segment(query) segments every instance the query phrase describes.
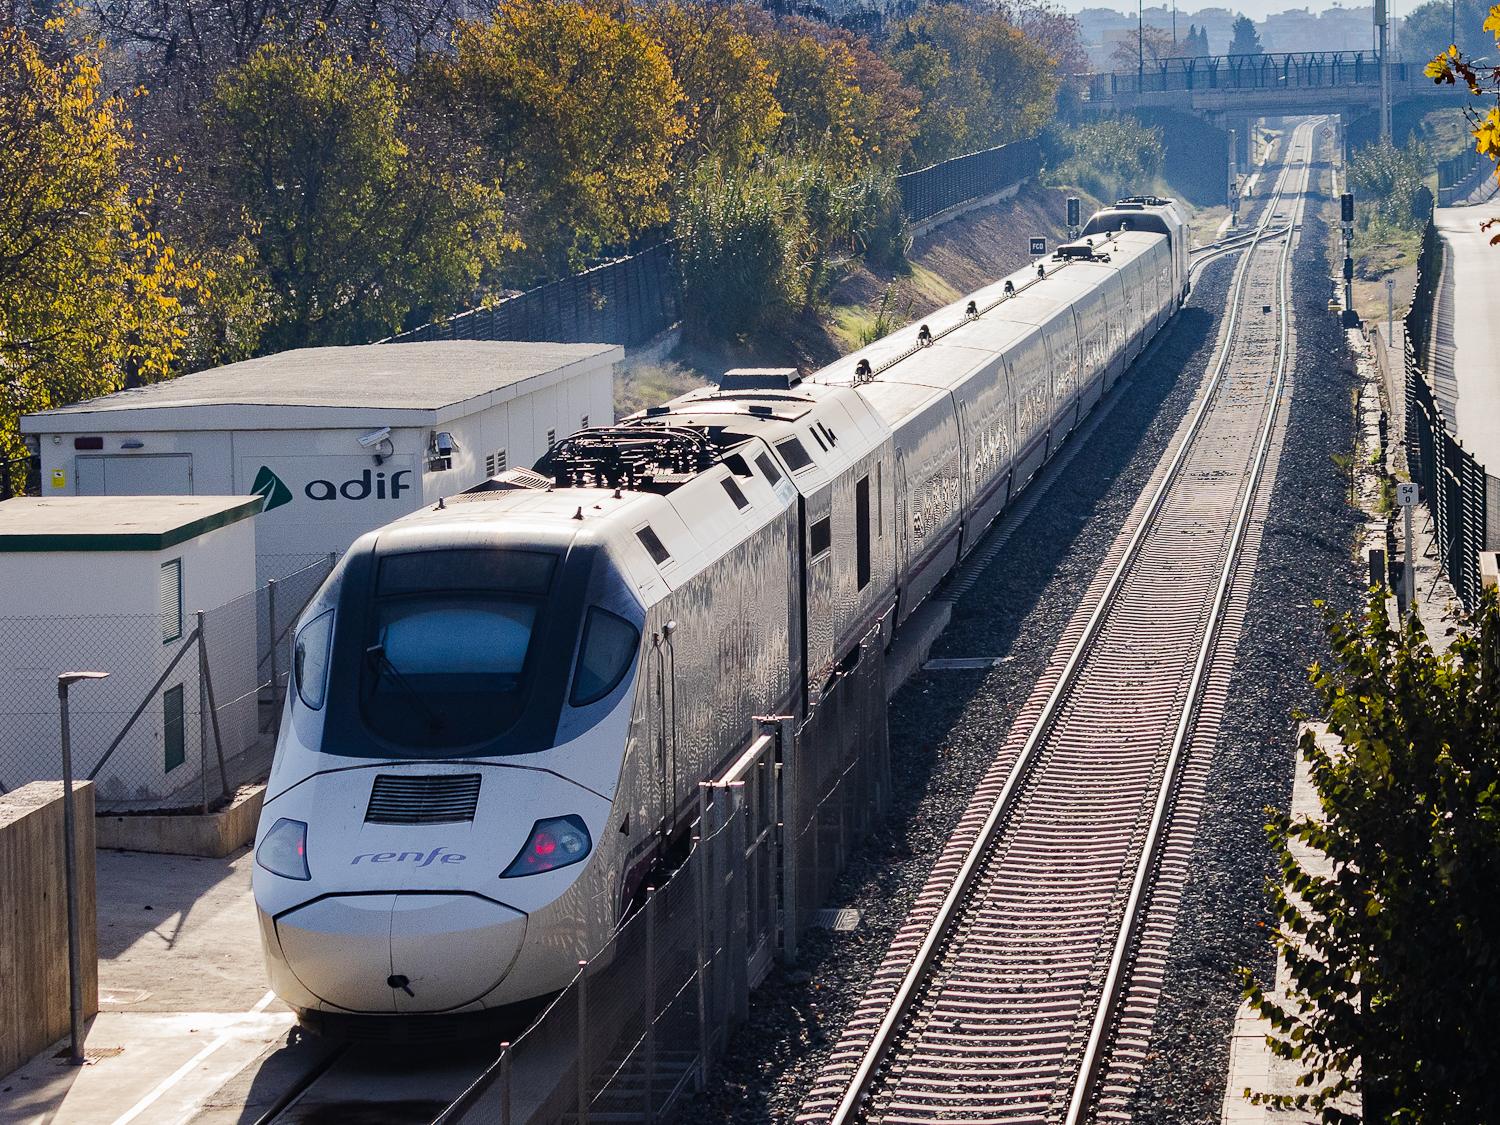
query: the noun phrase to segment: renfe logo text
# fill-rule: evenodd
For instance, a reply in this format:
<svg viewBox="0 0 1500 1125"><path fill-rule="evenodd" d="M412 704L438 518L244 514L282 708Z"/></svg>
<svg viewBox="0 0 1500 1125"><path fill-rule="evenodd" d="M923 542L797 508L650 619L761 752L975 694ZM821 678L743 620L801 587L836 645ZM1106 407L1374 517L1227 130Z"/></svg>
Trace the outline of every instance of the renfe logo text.
<svg viewBox="0 0 1500 1125"><path fill-rule="evenodd" d="M440 846L427 853L418 851L366 853L355 856L350 865L357 865L364 860L369 860L372 864L403 861L414 862L417 867L426 867L437 861L446 864L460 863L466 860L466 855L458 853L446 852L444 847Z"/></svg>

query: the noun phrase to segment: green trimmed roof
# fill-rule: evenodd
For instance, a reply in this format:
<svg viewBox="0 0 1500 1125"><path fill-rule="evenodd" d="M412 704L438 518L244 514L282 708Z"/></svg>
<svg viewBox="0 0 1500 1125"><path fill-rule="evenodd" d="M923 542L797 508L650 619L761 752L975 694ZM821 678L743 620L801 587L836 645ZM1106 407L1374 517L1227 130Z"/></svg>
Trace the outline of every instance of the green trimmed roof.
<svg viewBox="0 0 1500 1125"><path fill-rule="evenodd" d="M91 551L155 551L169 548L259 513L263 500L259 497L189 496L99 496L93 497L15 498L0 502L0 553Z"/></svg>

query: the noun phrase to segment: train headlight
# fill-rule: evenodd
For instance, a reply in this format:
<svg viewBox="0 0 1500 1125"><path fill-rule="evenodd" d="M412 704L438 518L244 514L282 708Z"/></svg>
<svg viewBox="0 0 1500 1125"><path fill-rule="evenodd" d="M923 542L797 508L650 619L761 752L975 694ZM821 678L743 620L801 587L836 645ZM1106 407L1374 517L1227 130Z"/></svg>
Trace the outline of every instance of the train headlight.
<svg viewBox="0 0 1500 1125"><path fill-rule="evenodd" d="M591 847L591 837L582 819L575 815L540 820L534 825L522 850L500 876L510 878L553 870L579 862L587 856Z"/></svg>
<svg viewBox="0 0 1500 1125"><path fill-rule="evenodd" d="M277 820L262 840L256 851L256 862L265 869L281 877L304 881L311 879L306 857L306 824L299 821L283 818Z"/></svg>

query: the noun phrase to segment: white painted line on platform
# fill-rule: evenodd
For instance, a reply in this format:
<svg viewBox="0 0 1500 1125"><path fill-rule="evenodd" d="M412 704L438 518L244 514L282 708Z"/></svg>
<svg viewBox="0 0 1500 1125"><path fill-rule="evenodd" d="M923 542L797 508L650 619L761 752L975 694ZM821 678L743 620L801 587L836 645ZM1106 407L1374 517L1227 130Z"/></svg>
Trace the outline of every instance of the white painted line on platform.
<svg viewBox="0 0 1500 1125"><path fill-rule="evenodd" d="M128 1125L158 1101L206 1059L236 1037L228 1034L222 1034L201 1049L112 1123L112 1125ZM275 999L275 992L269 991L251 1008L251 1014L257 1014L266 1010Z"/></svg>

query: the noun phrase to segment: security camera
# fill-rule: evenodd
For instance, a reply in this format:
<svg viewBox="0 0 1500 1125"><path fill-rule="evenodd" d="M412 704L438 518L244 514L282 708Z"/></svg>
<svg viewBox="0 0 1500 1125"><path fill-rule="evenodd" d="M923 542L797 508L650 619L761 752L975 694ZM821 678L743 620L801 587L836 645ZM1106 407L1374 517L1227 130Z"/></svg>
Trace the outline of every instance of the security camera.
<svg viewBox="0 0 1500 1125"><path fill-rule="evenodd" d="M363 434L358 437L360 445L366 448L373 448L390 439L391 427L382 427Z"/></svg>

